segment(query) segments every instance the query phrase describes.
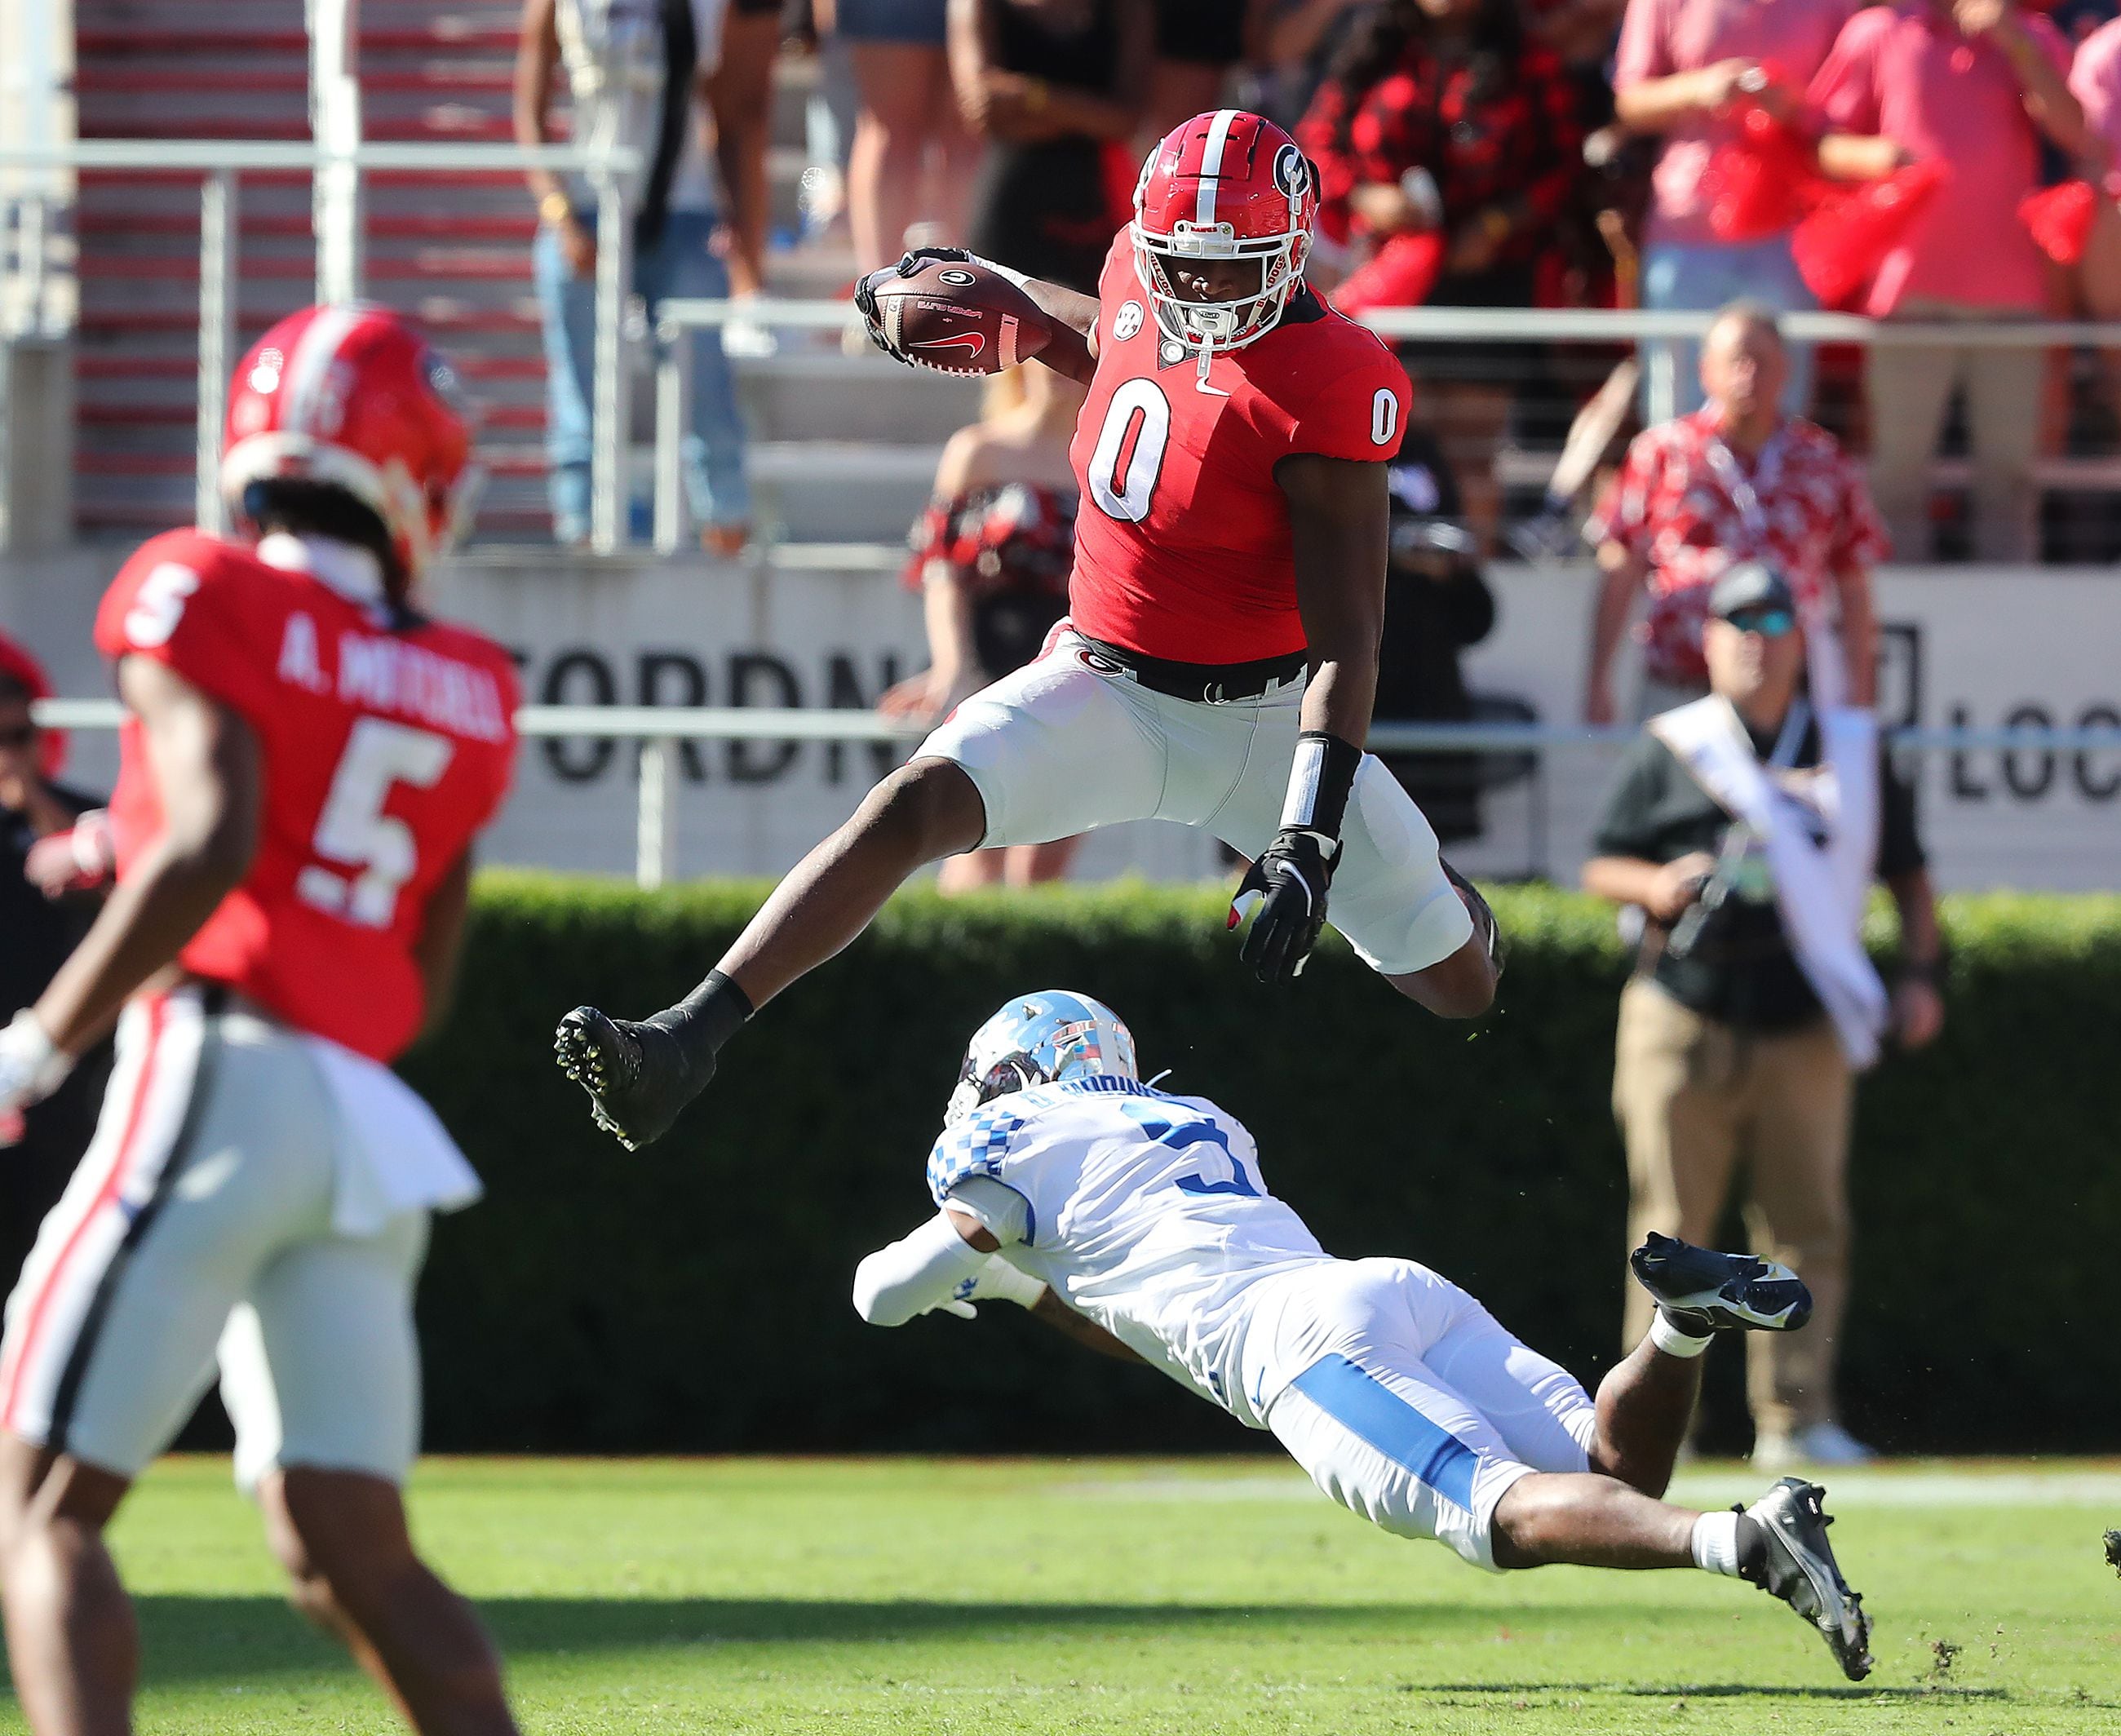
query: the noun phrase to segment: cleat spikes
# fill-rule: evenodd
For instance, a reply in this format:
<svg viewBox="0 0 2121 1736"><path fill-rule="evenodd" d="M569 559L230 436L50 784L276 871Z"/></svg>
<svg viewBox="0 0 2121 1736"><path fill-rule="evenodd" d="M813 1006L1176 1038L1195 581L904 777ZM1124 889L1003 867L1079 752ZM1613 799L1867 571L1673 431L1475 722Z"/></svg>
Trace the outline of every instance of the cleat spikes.
<svg viewBox="0 0 2121 1736"><path fill-rule="evenodd" d="M593 1124L616 1137L628 1150L638 1150L661 1136L688 1102L711 1080L715 1068L711 1057L703 1066L688 1063L672 1034L656 1023L613 1020L592 1006L577 1006L562 1019L555 1034L554 1048L559 1070L590 1094Z"/></svg>

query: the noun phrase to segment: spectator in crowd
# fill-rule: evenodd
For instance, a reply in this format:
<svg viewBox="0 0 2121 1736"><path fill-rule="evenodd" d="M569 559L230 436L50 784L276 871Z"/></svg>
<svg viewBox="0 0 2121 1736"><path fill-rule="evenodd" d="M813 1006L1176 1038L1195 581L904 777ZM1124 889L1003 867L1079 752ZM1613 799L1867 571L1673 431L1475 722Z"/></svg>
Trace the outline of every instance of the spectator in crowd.
<svg viewBox="0 0 2121 1736"><path fill-rule="evenodd" d="M888 690L879 703L883 714L925 725L938 721L964 698L1036 658L1066 609L1078 492L1068 453L1085 389L1041 366L1023 364L991 380L982 420L955 433L944 448L930 505L912 532L906 581L922 592L930 667ZM1060 878L1080 841L1072 839L972 852L944 861L939 884L947 894L996 883L1022 885Z"/></svg>
<svg viewBox="0 0 2121 1736"><path fill-rule="evenodd" d="M1577 92L1556 57L1527 38L1516 0L1385 0L1351 36L1298 129L1297 138L1322 169L1321 234L1327 245L1368 250L1402 234L1440 231L1444 245L1440 273L1425 299L1432 306L1527 308L1534 303L1535 267L1550 229L1584 171ZM1508 415L1512 383L1526 378L1536 359L1524 345L1434 344L1414 346L1406 359L1435 404L1435 422L1465 494L1468 519L1484 548L1492 544L1501 506L1493 459Z"/></svg>
<svg viewBox="0 0 2121 1736"><path fill-rule="evenodd" d="M1541 44L1552 50L1571 72L1593 73L1606 87L1607 106L1611 101L1611 86L1605 81L1605 68L1611 57L1615 33L1626 9L1626 0L1524 0L1523 8L1531 35Z"/></svg>
<svg viewBox="0 0 2121 1736"><path fill-rule="evenodd" d="M1247 105L1294 132L1347 38L1361 23L1378 0L1268 0L1256 15L1249 51L1254 61Z"/></svg>
<svg viewBox="0 0 2121 1736"><path fill-rule="evenodd" d="M1433 433L1417 426L1408 430L1390 468L1391 544L1374 713L1377 721L1464 721L1474 717L1474 705L1460 665L1462 651L1487 637L1495 621L1495 606L1471 537L1462 523L1460 492ZM1420 807L1443 843L1479 837L1483 755L1461 753L1386 754L1380 757Z"/></svg>
<svg viewBox="0 0 2121 1736"><path fill-rule="evenodd" d="M1875 695L1876 637L1870 572L1887 547L1859 469L1822 428L1781 409L1788 359L1771 310L1742 301L1723 308L1704 338L1699 364L1707 401L1700 410L1643 431L1630 445L1621 471L1585 530L1603 573L1594 617L1586 700L1587 721L1601 725L1615 720L1612 663L1639 595L1648 590L1650 608L1639 634L1644 647L1644 685L1638 716L1648 716L1703 693L1709 679L1702 641L1711 586L1733 562L1769 559L1789 579L1811 633L1813 692L1824 702L1870 706ZM1838 617L1838 632L1825 625L1830 609Z"/></svg>
<svg viewBox="0 0 2121 1736"><path fill-rule="evenodd" d="M1664 141L1653 175L1653 201L1643 237L1641 305L1653 310L1708 310L1743 296L1781 310L1816 306L1792 257L1788 232L1738 244L1718 240L1711 228L1704 175L1717 146L1736 138L1736 111L1749 100L1787 119L1797 112L1805 86L1820 68L1860 0L1778 0L1778 4L1727 5L1722 0L1628 0L1614 72L1616 115L1635 133L1662 134ZM1644 421L1663 422L1700 406L1696 346L1680 341L1645 345ZM1784 387L1783 408L1798 414L1809 403L1811 359L1809 347L1795 347Z"/></svg>
<svg viewBox="0 0 2121 1736"><path fill-rule="evenodd" d="M1155 19L1154 57L1149 72L1140 154L1169 130L1195 114L1223 106L1226 85L1233 70L1244 61L1267 8L1268 0L1153 0Z"/></svg>
<svg viewBox="0 0 2121 1736"><path fill-rule="evenodd" d="M2010 0L1904 0L1853 16L1813 82L1810 100L1839 138L1839 155L1821 157L1835 173L1885 173L1904 161L1942 161L1951 178L1877 270L1862 310L1875 317L1965 323L2039 314L2047 302L2046 264L2017 212L2038 184L2041 138L2074 159L2087 144L2082 112L2067 84L2070 50L2048 19L2024 13ZM2039 349L1875 346L1867 357L1872 483L1901 560L1929 558L1928 469L1955 387L1964 385L1972 464L1973 552L1979 560L2025 562L2037 558L2037 495L2033 476L2045 362Z"/></svg>
<svg viewBox="0 0 2121 1736"><path fill-rule="evenodd" d="M0 1021L35 1001L86 931L94 912L91 899L67 894L69 885L99 884L109 869L107 833L91 824L74 832L81 816L100 807L97 799L57 782L50 736L33 723L30 704L44 688L35 664L0 638ZM0 1271L12 1276L26 1256L39 1225L60 1195L92 1132L107 1055L70 1078L58 1093L21 1114L0 1114Z"/></svg>
<svg viewBox="0 0 2121 1736"><path fill-rule="evenodd" d="M739 300L762 295L770 214L767 162L774 95L773 67L783 31L783 0L728 0L719 59L706 86L706 100L716 128L716 157L727 200L730 293ZM770 331L747 320L723 329L726 348L734 354L771 355L777 345Z"/></svg>
<svg viewBox="0 0 2121 1736"><path fill-rule="evenodd" d="M1584 886L1645 916L1636 969L1620 1000L1613 1100L1626 1144L1633 1242L1654 1230L1685 1238L1712 1237L1741 1170L1754 1251L1793 1267L1811 1290L1816 1313L1804 1333L1747 1346L1756 1463L1852 1463L1871 1455L1837 1420L1835 1353L1847 1297L1849 1220L1845 1177L1855 1073L1871 1064L1888 1031L1909 1049L1927 1044L1942 1029L1944 954L1909 788L1894 776L1868 713L1808 703L1800 690L1805 658L1795 593L1770 567L1748 562L1717 581L1705 633L1711 694L1650 720L1625 758L1599 820ZM1889 888L1900 912L1903 969L1890 997L1861 944L1862 915L1874 872ZM1630 1298L1625 1332L1632 1345L1650 1323Z"/></svg>
<svg viewBox="0 0 2121 1736"><path fill-rule="evenodd" d="M2081 106L2089 142L2086 170L2095 187L2101 185L2121 166L2121 18L2113 18L2094 30L2077 47L2069 79L2070 89ZM2103 323L2121 320L2121 208L2110 195L2097 198L2077 277L2084 314ZM2108 404L2116 416L2121 416L2121 351L2107 350L2101 356Z"/></svg>
<svg viewBox="0 0 2121 1736"><path fill-rule="evenodd" d="M1093 295L1116 230L1126 220L1119 187L1130 194L1135 166L1130 145L1143 114L1155 23L1149 0L951 0L951 62L958 100L968 131L986 142L971 200L969 240L973 250L1031 276Z"/></svg>
<svg viewBox="0 0 2121 1736"><path fill-rule="evenodd" d="M865 273L898 259L916 224L932 225L945 241L956 242L964 234L967 193L973 172L976 145L962 124L946 50L948 0L818 0L819 28L834 30L850 51L859 105L846 173L848 212L859 270Z"/></svg>
<svg viewBox="0 0 2121 1736"><path fill-rule="evenodd" d="M664 5L647 0L524 0L514 81L514 128L518 142L534 146L548 142L555 71L563 68L571 95L575 139L607 142L640 152L645 167L624 191L632 230L632 288L654 312L665 297L724 297L730 292L730 274L715 245L717 217L700 99L716 59L723 0ZM547 363L548 490L556 539L565 546L580 547L590 534L595 320L595 204L585 183L535 169L528 176L541 221L533 259ZM719 330L708 327L691 338L691 427L681 446L688 497L706 550L733 556L748 541L750 507L742 423Z"/></svg>

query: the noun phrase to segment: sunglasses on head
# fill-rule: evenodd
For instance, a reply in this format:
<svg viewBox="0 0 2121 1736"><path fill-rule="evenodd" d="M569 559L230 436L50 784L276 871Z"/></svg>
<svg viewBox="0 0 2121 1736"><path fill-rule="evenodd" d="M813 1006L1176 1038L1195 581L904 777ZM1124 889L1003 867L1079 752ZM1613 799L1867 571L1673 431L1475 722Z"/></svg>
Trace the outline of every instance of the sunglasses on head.
<svg viewBox="0 0 2121 1736"><path fill-rule="evenodd" d="M1778 607L1756 607L1741 609L1724 617L1729 624L1741 632L1755 633L1769 637L1778 637L1792 631L1795 625L1794 615L1789 609Z"/></svg>

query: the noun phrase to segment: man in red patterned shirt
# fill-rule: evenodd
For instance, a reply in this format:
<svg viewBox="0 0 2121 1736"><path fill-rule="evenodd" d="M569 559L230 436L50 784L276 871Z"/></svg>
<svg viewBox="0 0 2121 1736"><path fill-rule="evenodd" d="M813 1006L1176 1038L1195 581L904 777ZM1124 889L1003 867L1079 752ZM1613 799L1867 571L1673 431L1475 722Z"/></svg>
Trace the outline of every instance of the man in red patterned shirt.
<svg viewBox="0 0 2121 1736"><path fill-rule="evenodd" d="M1638 631L1644 647L1644 691L1638 715L1648 716L1707 691L1701 637L1710 587L1726 568L1741 561L1763 560L1787 576L1808 623L1815 694L1822 703L1873 703L1876 631L1869 569L1887 551L1886 538L1859 470L1825 431L1778 408L1789 363L1772 312L1742 301L1726 307L1706 335L1699 365L1707 401L1703 409L1647 429L1631 443L1623 469L1587 528L1604 574L1594 619L1586 703L1587 721L1615 721L1611 666L1640 592L1649 594L1648 616Z"/></svg>

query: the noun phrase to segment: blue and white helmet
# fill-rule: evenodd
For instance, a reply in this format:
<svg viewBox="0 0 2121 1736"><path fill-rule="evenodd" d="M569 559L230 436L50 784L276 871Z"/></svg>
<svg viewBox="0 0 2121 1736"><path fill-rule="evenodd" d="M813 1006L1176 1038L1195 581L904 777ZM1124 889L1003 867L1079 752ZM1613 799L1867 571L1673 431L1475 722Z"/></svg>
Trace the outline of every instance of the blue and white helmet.
<svg viewBox="0 0 2121 1736"><path fill-rule="evenodd" d="M1036 1085L1070 1078L1109 1075L1139 1080L1134 1039L1124 1022L1108 1007L1091 997L1065 991L1046 991L1013 999L990 1018L972 1036L946 1112L946 1125L953 1125L979 1106L994 1099Z"/></svg>

